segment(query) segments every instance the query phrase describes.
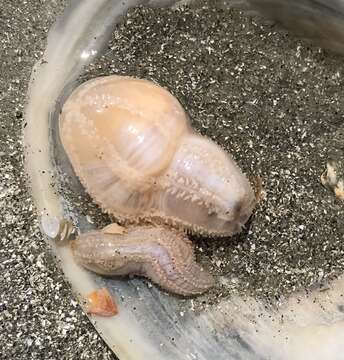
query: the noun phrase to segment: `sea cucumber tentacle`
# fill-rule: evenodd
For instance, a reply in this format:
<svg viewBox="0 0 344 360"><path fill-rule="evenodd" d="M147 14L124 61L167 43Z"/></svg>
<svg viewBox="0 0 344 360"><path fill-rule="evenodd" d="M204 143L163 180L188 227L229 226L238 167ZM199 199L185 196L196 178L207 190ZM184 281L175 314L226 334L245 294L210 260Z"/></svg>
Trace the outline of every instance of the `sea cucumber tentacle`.
<svg viewBox="0 0 344 360"><path fill-rule="evenodd" d="M203 293L214 285L214 278L196 262L192 245L184 233L164 227L146 225L128 227L126 232L117 234L111 234L100 231L93 231L80 235L72 244L73 253L78 263L88 269L102 275L115 276L137 275L146 277L167 291L184 296L190 296Z"/></svg>

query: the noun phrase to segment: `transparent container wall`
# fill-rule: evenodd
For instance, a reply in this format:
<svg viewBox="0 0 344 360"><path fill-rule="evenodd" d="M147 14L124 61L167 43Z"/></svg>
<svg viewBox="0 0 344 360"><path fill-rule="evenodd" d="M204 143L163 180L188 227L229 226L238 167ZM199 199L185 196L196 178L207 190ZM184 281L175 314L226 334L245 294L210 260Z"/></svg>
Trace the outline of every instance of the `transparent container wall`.
<svg viewBox="0 0 344 360"><path fill-rule="evenodd" d="M33 70L28 95L26 114L27 125L25 129L26 163L31 182L31 187L41 221L43 234L57 256L58 261L82 306L88 293L99 287L107 287L118 301L119 314L113 318L89 317L101 336L121 360L160 359L181 359L217 360L240 359L340 359L344 326L344 315L340 310L343 305L341 295L344 290L344 281L340 279L330 284L326 292L315 291L306 295L297 294L276 310L266 304L253 298L232 297L215 306L209 306L201 311L193 311L192 299L183 299L166 294L153 286L148 286L139 279L121 280L104 278L86 271L75 264L69 247L61 240L73 230L71 223L78 224L78 231L85 231L92 227L76 205L65 199L52 183L56 183L56 176L74 176L57 138L57 115L64 100L75 86L85 67L99 56L105 48L114 26L130 8L142 4L146 6L177 6L186 1L85 0L81 1L73 0L67 7L50 31L43 61L39 61ZM249 14L258 12L281 24L293 33L306 37L321 46L341 54L344 50L344 1L334 0L321 1L303 0L249 0L245 1L217 1L218 7L240 7ZM75 193L82 193L79 182L72 183ZM56 164L60 167L57 173ZM196 0L192 6L197 6Z"/></svg>

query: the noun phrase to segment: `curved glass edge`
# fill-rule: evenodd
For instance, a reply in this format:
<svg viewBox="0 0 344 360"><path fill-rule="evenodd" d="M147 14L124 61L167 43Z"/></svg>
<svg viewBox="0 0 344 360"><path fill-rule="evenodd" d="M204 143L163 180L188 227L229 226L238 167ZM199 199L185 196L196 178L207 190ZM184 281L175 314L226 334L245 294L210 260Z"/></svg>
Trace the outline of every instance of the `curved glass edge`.
<svg viewBox="0 0 344 360"><path fill-rule="evenodd" d="M338 280L324 293L316 292L307 297L302 294L297 295L276 313L252 299L245 300L238 298L219 304L215 310L211 308L197 317L183 323L182 335L197 339L198 348L187 354L190 359L208 359L212 349L223 352L216 355L218 359L227 359L229 348L238 349L232 353L234 359L265 358L270 355L280 359L301 358L335 358L340 352L340 339L344 326L344 316L340 306L344 289L344 280ZM40 216L63 220L64 216L63 211L62 200L53 188L54 170L52 166L49 133L49 116L65 86L73 82L82 71L83 67L95 58L105 44L114 24L130 7L141 4L171 6L177 1L146 1L84 0L71 3L49 33L47 47L42 60L38 62L32 72L25 115L27 123L24 133L24 142L26 149L26 165L30 180L30 186ZM138 318L124 307L114 319L90 318L103 338L121 359L183 359L183 347L185 343L181 335L171 347L163 350L151 342L148 336L149 330L142 327ZM70 280L81 304L87 295L99 282L96 277L78 267L74 262L68 247L59 246L47 239L60 260L66 278ZM312 3L326 7L327 20L333 13L333 6L337 11L335 24L339 24L332 48L340 52L342 43L341 28L343 1L338 1L301 1L292 3L298 8L303 5L301 16L310 13L306 6ZM287 1L278 0L272 1L247 0L245 3L272 18L279 20L278 11L271 12L271 7L277 9L286 5ZM168 311L173 311L173 300L156 293L156 301L162 303ZM243 1L225 1L227 7L238 2L240 6ZM216 335L216 341L206 337L209 331ZM293 22L286 22L286 27L293 28ZM150 327L154 327L154 316L150 316L151 323ZM287 11L285 18L295 12ZM321 21L316 17L312 17L314 21ZM213 349L218 344L218 350Z"/></svg>

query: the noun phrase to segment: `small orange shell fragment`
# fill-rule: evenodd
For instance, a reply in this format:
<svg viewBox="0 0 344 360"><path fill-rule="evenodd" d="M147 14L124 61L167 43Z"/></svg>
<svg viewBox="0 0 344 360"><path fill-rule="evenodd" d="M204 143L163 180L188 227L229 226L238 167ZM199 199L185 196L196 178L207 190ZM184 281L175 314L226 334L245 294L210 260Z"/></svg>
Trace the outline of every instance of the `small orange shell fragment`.
<svg viewBox="0 0 344 360"><path fill-rule="evenodd" d="M337 185L334 190L336 197L343 201L344 201L344 188L343 186L339 187Z"/></svg>
<svg viewBox="0 0 344 360"><path fill-rule="evenodd" d="M112 223L108 225L101 229L102 232L106 234L116 234L121 235L127 232L126 228L123 227L116 223Z"/></svg>
<svg viewBox="0 0 344 360"><path fill-rule="evenodd" d="M110 317L118 314L118 309L109 292L106 288L101 288L90 293L87 297L88 305L86 310L88 314L92 314L106 317Z"/></svg>

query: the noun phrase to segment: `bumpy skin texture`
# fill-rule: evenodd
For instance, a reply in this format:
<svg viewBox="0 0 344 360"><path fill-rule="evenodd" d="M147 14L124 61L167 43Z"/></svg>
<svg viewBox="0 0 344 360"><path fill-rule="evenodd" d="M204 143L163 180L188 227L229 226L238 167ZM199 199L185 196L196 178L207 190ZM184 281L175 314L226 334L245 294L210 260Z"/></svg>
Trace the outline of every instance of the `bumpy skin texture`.
<svg viewBox="0 0 344 360"><path fill-rule="evenodd" d="M62 142L77 175L90 195L104 210L124 222L139 223L146 221L171 225L182 229L187 228L197 233L220 236L229 236L239 232L251 214L255 199L249 182L230 156L213 142L195 133L191 128L187 117L178 101L167 91L151 82L139 79L117 76L109 76L92 80L83 84L74 91L63 107L60 119L60 134Z"/></svg>
<svg viewBox="0 0 344 360"><path fill-rule="evenodd" d="M183 233L168 228L151 226L132 226L127 228L126 232L119 234L111 234L98 231L93 231L79 236L72 244L74 256L78 263L90 270L108 276L124 276L128 274L143 276L148 278L168 291L185 296L190 296L202 293L214 285L214 278L195 262L192 244Z"/></svg>
<svg viewBox="0 0 344 360"><path fill-rule="evenodd" d="M170 232L166 227L214 236L228 236L238 233L250 216L255 203L254 194L247 179L231 157L212 141L195 133L191 128L188 118L178 101L166 90L149 81L119 76L109 76L88 81L75 90L63 106L60 118L60 137L75 172L90 195L105 211L113 215L123 223L142 225L149 223L155 225L155 230L143 231L132 240L134 235L131 231L118 237L126 245L119 253L126 265L111 272L111 256L106 257L106 252L113 253L113 249L119 246L118 239L99 233L92 233L81 237L89 246L83 246L80 238L74 245L74 251L80 263L96 272L115 275L140 274L148 277L165 289L182 294L189 295L203 292L213 284L208 275L195 264L190 246L181 233ZM157 236L157 241L152 241L151 231ZM93 265L86 260L92 257ZM112 266L120 261L117 257ZM103 245L116 243L113 247Z"/></svg>

